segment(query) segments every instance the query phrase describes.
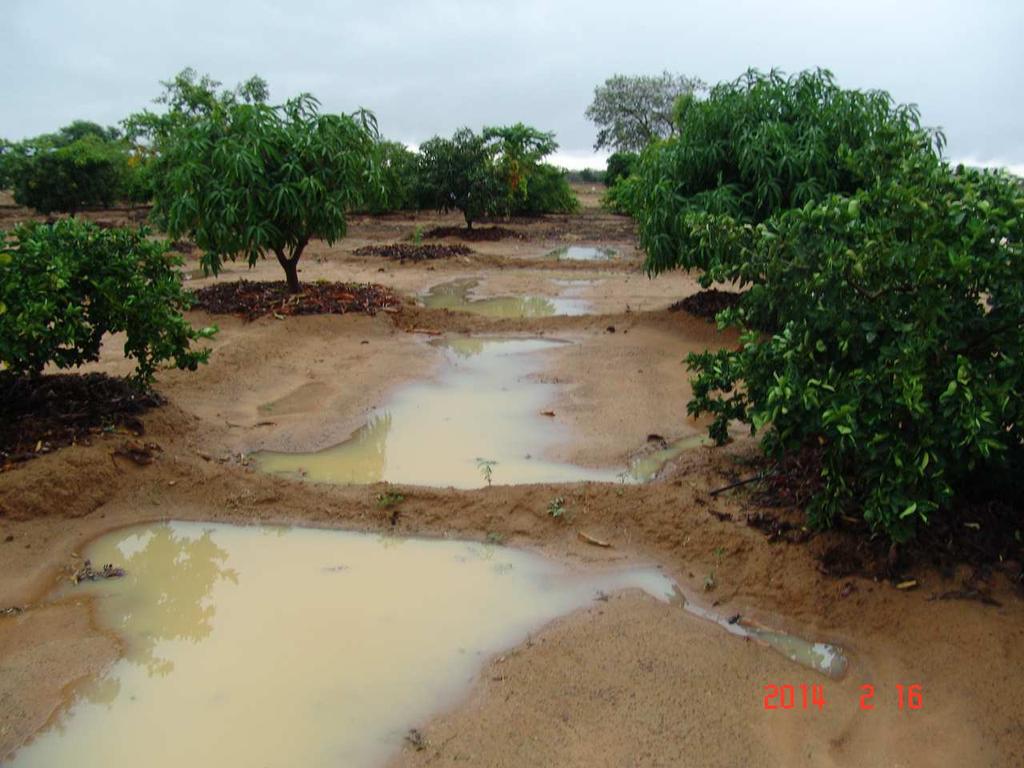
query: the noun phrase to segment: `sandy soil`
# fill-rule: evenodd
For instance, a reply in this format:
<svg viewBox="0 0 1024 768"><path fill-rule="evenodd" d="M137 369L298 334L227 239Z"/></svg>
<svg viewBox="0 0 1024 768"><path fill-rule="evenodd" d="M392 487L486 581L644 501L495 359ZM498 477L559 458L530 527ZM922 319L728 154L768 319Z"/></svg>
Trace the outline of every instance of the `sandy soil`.
<svg viewBox="0 0 1024 768"><path fill-rule="evenodd" d="M711 497L710 490L744 474L757 449L749 441L686 453L651 485L498 486L477 491L406 488L395 527L373 501L380 487L330 487L257 474L246 464L243 454L261 448L312 450L341 440L402 383L432 374L441 359L422 329L451 333L544 335L576 342L552 353L545 376L566 386L553 408L580 439L565 448L565 458L597 465L621 460L655 432L672 439L696 430L684 415L688 392L682 360L688 351L731 342L711 326L664 309L696 288L693 279L677 275L650 281L642 274L628 222L587 207L581 215L512 224L526 235L522 240L472 244L480 256L413 265L351 255L362 244L408 237L416 227L457 221L454 217L406 215L354 220L349 238L330 246L316 243L304 264L303 279L360 279L390 284L410 297L400 316L295 317L248 322L222 317L210 364L194 374L164 371L157 386L170 402L145 416L145 441L159 446L154 463L141 467L112 453L132 436L106 435L0 472L0 607L21 606L25 612L0 618L0 759L23 743L66 704L77 683L117 658L118 640L97 630L88 600L40 605L87 539L124 524L173 518L249 523L267 521L422 535L502 539L573 563L655 561L677 580L690 598L726 616L736 614L810 638L841 643L852 653L851 669L842 681L830 681L674 608L635 594L622 594L554 624L524 646L490 662L464 705L418 725L428 744L398 754L395 765L621 765L1002 766L1024 763L1024 603L998 575L991 586L1000 606L929 598L959 585L923 568L913 574L920 586L907 592L863 578L837 580L820 574L816 558L828 542L822 535L801 546L771 543L743 522L753 503L749 490ZM491 294L549 290L551 277L594 278L592 317L492 320L414 306L414 296L440 281L471 275ZM765 684L824 684L825 711L765 711ZM629 255L613 265L547 263L542 254L564 242L610 242ZM924 709L898 711L895 685L923 685ZM115 374L126 370L114 338L95 367ZM554 520L545 510L553 495L564 496L570 515ZM875 710L859 710L860 685L876 686ZM579 530L612 543L607 551L580 541ZM267 263L252 276L277 280L277 266ZM0 227L26 213L4 207ZM89 216L108 221L127 214L103 211ZM196 312L197 325L213 319Z"/></svg>

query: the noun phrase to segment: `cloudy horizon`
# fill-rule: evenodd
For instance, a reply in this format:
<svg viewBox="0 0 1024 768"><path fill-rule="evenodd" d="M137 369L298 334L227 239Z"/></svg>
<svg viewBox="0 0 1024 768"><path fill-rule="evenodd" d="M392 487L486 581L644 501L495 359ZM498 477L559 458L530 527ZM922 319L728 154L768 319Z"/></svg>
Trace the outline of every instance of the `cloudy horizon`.
<svg viewBox="0 0 1024 768"><path fill-rule="evenodd" d="M1019 129L1024 115L1024 54L1018 40L1024 25L1024 4L991 0L971 5L950 1L889 4L871 0L852 6L797 0L769 9L751 0L738 0L725 7L709 1L632 3L627 11L604 0L514 3L426 0L412 4L387 0L373 4L312 0L297 8L280 0L205 2L182 0L170 8L132 0L109 0L100 6L60 0L9 0L4 14L8 28L0 61L17 76L5 83L0 101L0 137L14 140L55 130L77 118L113 125L131 113L151 106L164 81L188 65L231 86L255 73L267 79L275 102L308 90L330 111L374 110L384 136L413 146L458 128L524 122L556 133L560 148L553 161L571 168L602 166L607 153L594 153L595 128L583 117L595 87L614 74L656 74L666 70L698 77L710 83L734 79L749 67L793 72L819 66L831 69L842 86L887 89L897 101L917 103L925 125L942 127L948 137L947 157L976 165L1005 166L1024 174L1024 136Z"/></svg>

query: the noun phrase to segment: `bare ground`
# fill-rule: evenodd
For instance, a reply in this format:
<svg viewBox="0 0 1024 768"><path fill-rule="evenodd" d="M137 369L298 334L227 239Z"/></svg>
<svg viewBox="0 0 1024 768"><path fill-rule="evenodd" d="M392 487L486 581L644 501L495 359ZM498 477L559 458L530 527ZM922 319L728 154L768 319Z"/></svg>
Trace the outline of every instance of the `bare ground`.
<svg viewBox="0 0 1024 768"><path fill-rule="evenodd" d="M404 749L395 765L610 765L1004 766L1024 763L1024 603L1004 576L993 574L989 586L999 605L930 598L959 584L923 566L913 573L918 588L904 591L864 577L826 577L817 561L829 537L812 537L803 545L775 544L743 521L755 508L753 488L712 497L709 491L748 473L757 448L748 441L686 453L657 481L642 487L592 484L501 487L469 491L404 487L396 525L373 501L382 488L325 486L260 475L245 464L244 454L260 448L315 450L343 439L401 383L432 375L441 358L421 332L543 335L576 343L550 355L545 376L566 386L553 408L578 437L560 457L595 465L619 464L654 432L671 439L698 429L684 417L688 392L682 359L691 349L733 342L709 325L666 308L697 289L693 279L677 274L650 281L642 274L629 223L588 207L581 215L506 224L525 233L522 239L471 244L477 255L412 264L351 254L363 244L404 240L418 227L457 223L456 218L407 214L354 221L350 237L331 247L318 243L304 260L302 278L382 283L407 296L399 315L263 318L252 322L195 312L194 323L221 325L210 364L194 374L166 370L157 383L168 403L141 416L155 461L141 467L118 452L133 436L113 432L0 472L0 609L19 606L24 612L0 616L0 757L17 748L65 705L77 682L104 669L118 654L118 640L97 630L88 600L40 605L88 539L124 524L172 518L252 523L269 521L415 535L495 538L576 563L645 561L661 564L691 598L725 615L737 614L815 639L841 643L852 652L851 670L842 681L828 681L761 647L645 597L627 592L556 623L522 646L489 663L465 704L417 727L426 735L425 749ZM595 316L495 321L414 306L414 297L436 283L462 276L478 278L486 294L557 291L550 278L587 279ZM765 684L824 684L826 710L765 711ZM618 244L625 259L609 264L550 263L542 255L565 241ZM897 710L895 685L922 684L925 704L920 711ZM125 373L116 338L92 370ZM279 279L275 263L218 278ZM554 495L564 496L570 517L553 520L545 510ZM875 710L857 708L863 684L876 686ZM580 541L579 530L612 543L606 551ZM25 211L1 209L2 227ZM117 221L118 211L87 215Z"/></svg>

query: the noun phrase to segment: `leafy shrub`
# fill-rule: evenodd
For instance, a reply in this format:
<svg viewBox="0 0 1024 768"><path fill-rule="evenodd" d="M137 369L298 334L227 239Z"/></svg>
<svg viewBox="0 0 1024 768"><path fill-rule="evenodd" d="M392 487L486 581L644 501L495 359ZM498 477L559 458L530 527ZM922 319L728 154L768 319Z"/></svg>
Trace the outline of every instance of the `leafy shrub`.
<svg viewBox="0 0 1024 768"><path fill-rule="evenodd" d="M769 338L748 331L740 349L693 356L689 362L697 371L690 413L711 412L716 417L711 433L721 440L729 418L749 422L754 430L770 425L762 444L775 455L810 443L822 448L824 489L809 510L813 523L825 524L859 506L865 519L898 540L907 538L919 522L962 497L983 478L989 486L1007 485L1024 470L1024 399L1024 195L1019 184L999 174L962 169L954 173L935 158L910 158L898 176L850 196L833 195L759 225L728 226L710 235L727 241L745 265L738 272L760 275L739 310L727 312L722 319L746 327L775 327Z"/></svg>
<svg viewBox="0 0 1024 768"><path fill-rule="evenodd" d="M703 282L735 280L749 286L738 306L719 315L720 323L742 329L740 348L692 355L688 361L695 375L689 412L713 414L712 436L722 442L730 419L748 423L772 456L812 446L822 456L822 489L807 508L811 523L828 526L839 514L860 514L874 528L902 541L935 514L953 508L981 483L995 491L1008 491L1024 470L1024 399L1024 189L1006 174L951 168L940 159L932 135L920 128L913 109L893 106L887 94L837 90L826 73L808 73L786 80L773 73L714 88L707 103L690 104L683 113L680 136L645 151L634 191L649 271L679 266L704 268Z"/></svg>
<svg viewBox="0 0 1024 768"><path fill-rule="evenodd" d="M551 213L570 213L579 210L579 201L569 184L564 170L543 162L531 170L528 181L528 193L511 210L512 215L525 215L530 216Z"/></svg>
<svg viewBox="0 0 1024 768"><path fill-rule="evenodd" d="M155 161L146 155L139 153L128 155L122 186L122 197L127 201L134 204L143 204L151 202L154 198L156 190L156 182L154 171Z"/></svg>
<svg viewBox="0 0 1024 768"><path fill-rule="evenodd" d="M190 297L183 289L175 260L167 256L165 244L148 239L146 230L105 230L85 221L63 220L50 225L34 223L20 225L9 233L0 232L0 361L8 370L37 376L48 363L64 369L97 360L104 334L125 332L124 354L138 362L133 378L142 385L150 382L159 363L169 360L179 368L193 370L206 359L209 351L192 349L192 342L210 336L216 329L194 330L181 314L190 306Z"/></svg>
<svg viewBox="0 0 1024 768"><path fill-rule="evenodd" d="M109 206L120 196L128 161L123 146L118 142L110 142L92 134L87 134L65 145L54 147L43 142L31 143L21 148L9 171L12 180L15 200L18 204L29 206L45 214L55 211L74 213L88 206Z"/></svg>

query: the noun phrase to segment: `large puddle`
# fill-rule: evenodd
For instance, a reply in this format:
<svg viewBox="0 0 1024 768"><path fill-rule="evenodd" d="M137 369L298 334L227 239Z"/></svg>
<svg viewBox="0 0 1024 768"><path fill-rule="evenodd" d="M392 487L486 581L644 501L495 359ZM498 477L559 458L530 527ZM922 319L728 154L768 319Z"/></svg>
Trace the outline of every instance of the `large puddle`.
<svg viewBox="0 0 1024 768"><path fill-rule="evenodd" d="M528 318L547 317L557 315L586 315L588 304L580 299L572 298L533 296L499 296L475 298L472 294L479 284L478 280L467 278L452 281L433 286L421 299L425 306L498 318Z"/></svg>
<svg viewBox="0 0 1024 768"><path fill-rule="evenodd" d="M615 250L607 247L570 245L561 247L552 251L546 255L550 258L554 258L559 260L582 261L605 261L613 258L618 254Z"/></svg>
<svg viewBox="0 0 1024 768"><path fill-rule="evenodd" d="M465 337L442 344L447 361L438 378L402 387L386 407L373 412L367 423L342 444L317 452L300 454L264 451L252 455L262 471L303 476L311 480L348 484L364 484L382 481L429 486L475 488L485 485L588 481L618 482L632 477L626 468L595 469L551 460L544 457L556 446L569 439L566 428L553 417L543 415L556 394L556 385L537 381L536 376L544 367L541 353L564 342L534 339L498 340Z"/></svg>
<svg viewBox="0 0 1024 768"><path fill-rule="evenodd" d="M236 526L173 522L127 529L101 538L84 552L95 563L113 562L126 568L125 579L76 587L96 595L99 622L124 640L124 656L101 678L85 686L57 722L14 756L12 767L147 768L194 766L300 766L304 768L379 765L400 747L405 733L465 694L488 657L521 643L547 623L615 590L641 589L664 601L673 594L673 582L653 568L578 573L527 552L455 541L394 539L362 534L294 528Z"/></svg>

